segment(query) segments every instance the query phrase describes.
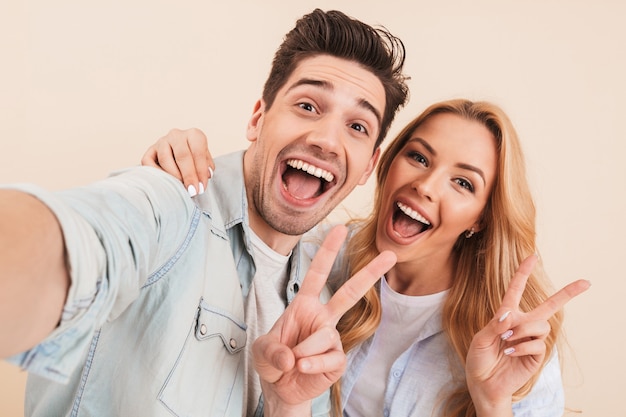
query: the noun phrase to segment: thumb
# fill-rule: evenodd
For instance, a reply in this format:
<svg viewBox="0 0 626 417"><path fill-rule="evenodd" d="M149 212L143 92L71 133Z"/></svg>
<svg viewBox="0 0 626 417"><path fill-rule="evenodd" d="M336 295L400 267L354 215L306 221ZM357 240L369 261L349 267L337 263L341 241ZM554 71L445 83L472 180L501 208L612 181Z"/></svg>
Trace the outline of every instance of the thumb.
<svg viewBox="0 0 626 417"><path fill-rule="evenodd" d="M254 366L261 379L273 383L277 381L284 373L292 369L295 365L295 356L289 347L275 340L269 335L260 336L253 344L252 350Z"/></svg>

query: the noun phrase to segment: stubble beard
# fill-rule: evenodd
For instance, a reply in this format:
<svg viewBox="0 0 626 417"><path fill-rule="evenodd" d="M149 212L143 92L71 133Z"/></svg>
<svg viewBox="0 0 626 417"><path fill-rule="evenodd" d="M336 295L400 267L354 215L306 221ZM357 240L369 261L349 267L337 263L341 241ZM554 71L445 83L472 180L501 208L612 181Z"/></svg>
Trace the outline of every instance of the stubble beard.
<svg viewBox="0 0 626 417"><path fill-rule="evenodd" d="M277 204L272 202L272 199L260 192L260 187L257 187L257 192L254 193L253 203L257 212L259 217L275 230L283 234L293 236L299 236L310 230L320 222L324 217L318 218L318 211L314 214L306 212L299 212L291 210L280 210Z"/></svg>

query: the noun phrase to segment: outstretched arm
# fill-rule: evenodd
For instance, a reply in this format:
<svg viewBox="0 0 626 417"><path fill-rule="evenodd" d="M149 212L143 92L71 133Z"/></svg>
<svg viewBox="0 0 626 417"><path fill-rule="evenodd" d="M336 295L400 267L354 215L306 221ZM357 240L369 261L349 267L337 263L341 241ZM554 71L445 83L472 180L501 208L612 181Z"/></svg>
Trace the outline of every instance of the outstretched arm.
<svg viewBox="0 0 626 417"><path fill-rule="evenodd" d="M0 357L4 358L28 349L44 339L58 324L69 287L69 275L66 267L63 237L59 223L53 213L39 200L28 194L12 190L0 190Z"/></svg>
<svg viewBox="0 0 626 417"><path fill-rule="evenodd" d="M534 254L523 261L510 283L499 310L489 324L474 336L468 353L466 365L466 377L470 393L479 417L498 416L512 416L512 396L519 389L540 369L546 354L545 340L551 330L548 320L569 301L589 288L591 284L585 280L578 280L567 285L530 312L524 312L519 309L519 304L526 286L527 280L537 260Z"/></svg>
<svg viewBox="0 0 626 417"><path fill-rule="evenodd" d="M346 358L336 326L341 316L359 300L375 282L396 263L396 255L389 251L383 252L343 285L325 305L321 303L319 297L338 252L347 234L346 226L336 226L329 234L316 255L297 295L266 336L259 337L253 344L253 356L256 369L260 377L265 399L265 416L302 416L310 413L310 400L320 395L339 379L345 370Z"/></svg>
<svg viewBox="0 0 626 417"><path fill-rule="evenodd" d="M179 179L184 184L190 195L201 194L206 188L208 180L212 175L215 166L207 144L207 138L201 130L193 128L185 130L173 129L165 136L161 138L147 150L141 160L142 165L159 168Z"/></svg>

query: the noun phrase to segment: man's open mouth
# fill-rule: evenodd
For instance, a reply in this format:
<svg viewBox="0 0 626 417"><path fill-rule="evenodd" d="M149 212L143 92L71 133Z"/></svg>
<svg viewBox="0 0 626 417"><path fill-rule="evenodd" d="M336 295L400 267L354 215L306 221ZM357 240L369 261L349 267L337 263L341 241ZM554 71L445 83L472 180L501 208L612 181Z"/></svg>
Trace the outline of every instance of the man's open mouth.
<svg viewBox="0 0 626 417"><path fill-rule="evenodd" d="M396 207L393 214L393 227L394 231L404 238L412 237L431 228L431 223L416 211L405 204L400 202L396 202Z"/></svg>
<svg viewBox="0 0 626 417"><path fill-rule="evenodd" d="M286 162L286 168L282 177L283 185L289 194L298 200L304 200L318 197L334 185L334 175L330 172L318 167L298 159L291 159Z"/></svg>

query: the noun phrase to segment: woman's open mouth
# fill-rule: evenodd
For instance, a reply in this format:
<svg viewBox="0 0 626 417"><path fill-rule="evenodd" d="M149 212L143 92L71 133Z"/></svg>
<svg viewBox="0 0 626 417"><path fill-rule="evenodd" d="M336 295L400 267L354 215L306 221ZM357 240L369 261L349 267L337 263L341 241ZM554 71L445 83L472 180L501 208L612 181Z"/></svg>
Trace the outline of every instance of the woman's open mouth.
<svg viewBox="0 0 626 417"><path fill-rule="evenodd" d="M403 238L407 238L415 236L431 228L431 224L427 219L422 216L415 210L403 203L396 201L396 207L393 214L393 228L396 233Z"/></svg>

